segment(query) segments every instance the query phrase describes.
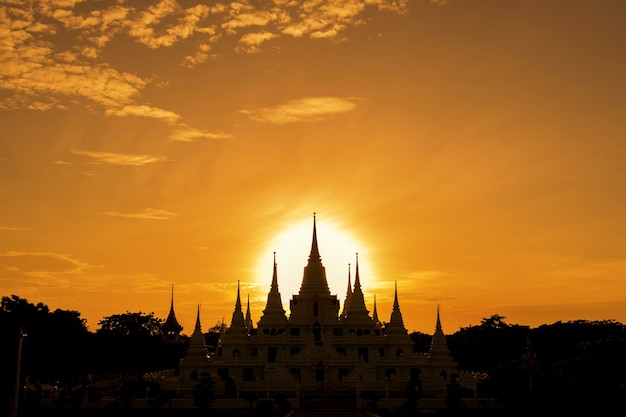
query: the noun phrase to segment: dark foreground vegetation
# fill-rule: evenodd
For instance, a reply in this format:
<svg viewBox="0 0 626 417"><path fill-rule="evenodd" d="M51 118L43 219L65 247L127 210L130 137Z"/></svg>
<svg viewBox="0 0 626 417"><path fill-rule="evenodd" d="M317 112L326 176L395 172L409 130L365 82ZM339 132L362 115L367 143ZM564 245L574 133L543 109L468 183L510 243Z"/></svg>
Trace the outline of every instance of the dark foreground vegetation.
<svg viewBox="0 0 626 417"><path fill-rule="evenodd" d="M30 389L20 391L20 415L67 415L80 412L80 416L130 415L128 404L138 397L146 400L150 407L142 410L132 409L132 416L174 415L179 416L206 415L213 400L210 380L198 386L193 409L173 410L167 408L169 397L143 375L149 372L175 368L188 347L188 339L184 336L179 343L165 343L161 333L162 320L149 313L124 313L103 317L96 332L89 332L79 312L59 309L52 311L43 303L33 304L17 296L2 297L0 308L0 332L2 339L0 346L0 417L9 415L14 389L20 327L28 335L22 339L20 384ZM535 328L505 322L505 317L497 315L482 319L480 325L467 327L447 336L448 346L461 371L481 372L488 375L472 393L451 385L447 399L448 409L437 411L449 415L626 415L626 326L613 320L595 321L583 320L545 324ZM102 398L95 382L113 377L120 381L111 394L116 399L115 406L107 409L92 408L88 410L80 405L90 402L96 403ZM38 387L57 386L59 391L58 407L45 411L37 409ZM374 410L382 415L413 415L420 411L420 397L407 393L408 408L394 410ZM465 409L463 400L471 396L494 399L489 409ZM411 335L415 351L426 352L432 336L415 331ZM272 411L250 409L236 413L211 410L211 416L252 414L271 417ZM215 346L220 328L217 324L206 333L207 346Z"/></svg>

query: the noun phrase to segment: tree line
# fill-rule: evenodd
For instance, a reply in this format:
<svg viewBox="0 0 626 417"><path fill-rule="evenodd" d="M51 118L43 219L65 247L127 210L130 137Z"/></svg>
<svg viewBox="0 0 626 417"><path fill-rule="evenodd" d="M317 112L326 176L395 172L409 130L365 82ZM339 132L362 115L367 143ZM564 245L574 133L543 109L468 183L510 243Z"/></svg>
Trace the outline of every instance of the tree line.
<svg viewBox="0 0 626 417"><path fill-rule="evenodd" d="M459 365L459 371L483 372L488 376L477 388L477 396L497 398L501 407L513 409L526 409L536 415L570 411L577 415L585 411L596 413L602 410L626 410L626 325L611 319L595 321L586 320L561 321L532 328L522 325L506 323L504 316L495 314L481 320L480 325L465 327L446 337L449 349ZM427 351L431 336L420 333L412 333L416 351Z"/></svg>
<svg viewBox="0 0 626 417"><path fill-rule="evenodd" d="M498 399L499 406L513 408L572 409L609 405L624 409L626 394L624 379L626 373L626 326L614 320L591 321L581 320L545 324L534 328L506 322L506 317L496 314L482 319L479 325L465 327L447 336L448 347L459 366L459 371L480 372L488 376L476 387L476 395ZM20 327L28 335L23 340L21 366L22 382L32 383L77 385L104 376L140 378L146 372L176 368L188 345L188 338L183 336L180 343L166 343L161 334L163 319L155 317L154 313L128 312L103 317L96 332L89 331L79 312L59 309L51 310L43 303L34 304L13 294L2 298L0 305L0 351L2 392L10 392L14 384L16 357ZM415 352L428 352L432 335L414 331L411 335ZM207 346L215 349L219 337L220 323L205 332Z"/></svg>
<svg viewBox="0 0 626 417"><path fill-rule="evenodd" d="M75 385L80 384L82 379L117 375L140 374L151 371L176 368L186 349L185 344L165 344L161 335L162 319L155 317L154 313L130 312L103 317L95 333L88 330L86 322L77 311L57 309L52 311L43 303L34 304L13 294L2 298L0 305L0 332L3 341L0 345L0 360L2 364L1 385L5 389L14 385L16 359L20 328L26 335L22 342L21 373L23 382L31 384L39 383L54 385L61 383Z"/></svg>

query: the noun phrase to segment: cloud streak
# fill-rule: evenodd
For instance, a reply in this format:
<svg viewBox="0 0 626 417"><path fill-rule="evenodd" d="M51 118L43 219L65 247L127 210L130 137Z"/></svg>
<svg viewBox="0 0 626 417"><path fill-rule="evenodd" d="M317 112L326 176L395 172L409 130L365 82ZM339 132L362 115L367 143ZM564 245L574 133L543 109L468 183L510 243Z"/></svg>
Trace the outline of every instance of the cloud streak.
<svg viewBox="0 0 626 417"><path fill-rule="evenodd" d="M169 124L175 125L181 118L181 116L173 112L143 104L144 105L129 105L119 108L110 108L105 111L105 115L110 116L118 116L122 117L127 116L133 116L151 118L165 121Z"/></svg>
<svg viewBox="0 0 626 417"><path fill-rule="evenodd" d="M165 210L152 208L146 208L141 211L133 213L127 213L112 211L102 212L98 214L110 216L136 219L159 220L166 220L177 216L176 213L169 212Z"/></svg>
<svg viewBox="0 0 626 417"><path fill-rule="evenodd" d="M336 115L353 111L356 107L356 103L357 99L351 98L325 97L310 97L291 101L276 106L257 109L248 109L240 110L241 113L246 115L257 122L276 124L284 124L302 122L314 122L323 120Z"/></svg>
<svg viewBox="0 0 626 417"><path fill-rule="evenodd" d="M20 227L16 226L0 226L0 231L28 231L33 230L30 228Z"/></svg>
<svg viewBox="0 0 626 417"><path fill-rule="evenodd" d="M140 166L148 164L167 160L168 158L159 156L145 155L140 155L124 154L108 152L102 152L83 150L75 149L71 149L72 153L77 155L84 156L94 159L96 163L129 166Z"/></svg>
<svg viewBox="0 0 626 417"><path fill-rule="evenodd" d="M230 139L234 136L228 133L222 132L207 132L188 126L184 124L179 124L176 129L175 128L169 136L170 140L185 142L191 142L197 139L222 140L220 139Z"/></svg>
<svg viewBox="0 0 626 417"><path fill-rule="evenodd" d="M23 276L40 279L39 284L49 281L54 282L59 282L59 276L70 274L80 274L97 267L77 259L70 254L63 254L52 252L36 252L8 251L0 254L0 270L19 276Z"/></svg>

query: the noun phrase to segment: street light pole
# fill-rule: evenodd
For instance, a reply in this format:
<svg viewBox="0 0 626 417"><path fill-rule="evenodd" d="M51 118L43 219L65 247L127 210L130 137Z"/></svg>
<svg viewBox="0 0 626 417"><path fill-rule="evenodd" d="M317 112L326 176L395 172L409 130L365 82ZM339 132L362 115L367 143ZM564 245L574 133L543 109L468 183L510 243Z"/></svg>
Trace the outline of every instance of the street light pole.
<svg viewBox="0 0 626 417"><path fill-rule="evenodd" d="M11 413L11 417L17 417L18 403L19 396L20 378L20 369L22 348L23 338L27 336L24 332L23 327L20 327L19 332L18 346L17 353L16 373L15 388L12 410Z"/></svg>

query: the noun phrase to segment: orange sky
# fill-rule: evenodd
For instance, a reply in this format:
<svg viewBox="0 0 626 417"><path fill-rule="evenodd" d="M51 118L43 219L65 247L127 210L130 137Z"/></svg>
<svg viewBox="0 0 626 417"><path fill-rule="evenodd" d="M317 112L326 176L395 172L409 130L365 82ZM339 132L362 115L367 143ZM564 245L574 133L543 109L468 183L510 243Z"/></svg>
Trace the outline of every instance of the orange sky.
<svg viewBox="0 0 626 417"><path fill-rule="evenodd" d="M0 10L0 295L15 295L56 308L79 310L93 331L103 316L131 311L153 312L164 319L170 307L170 285L175 285L175 310L186 334L192 332L197 303L201 303L203 328L232 317L238 280L244 297L250 295L253 320L259 320L269 290L274 250L277 254L280 288L298 287L310 244L313 212L317 212L320 250L332 289L343 301L352 254L359 251L363 289L371 312L374 294L380 319L389 320L395 281L407 329L432 333L439 303L445 332L451 333L493 314L507 316L507 322L534 326L559 320L614 319L626 323L626 34L626 1L366 0L202 2L198 0L156 1L4 0ZM301 237L305 249L276 240L290 231ZM281 290L286 308L289 295Z"/></svg>

